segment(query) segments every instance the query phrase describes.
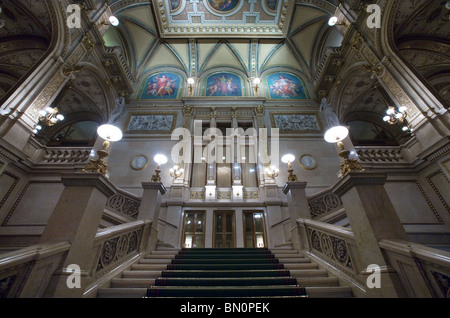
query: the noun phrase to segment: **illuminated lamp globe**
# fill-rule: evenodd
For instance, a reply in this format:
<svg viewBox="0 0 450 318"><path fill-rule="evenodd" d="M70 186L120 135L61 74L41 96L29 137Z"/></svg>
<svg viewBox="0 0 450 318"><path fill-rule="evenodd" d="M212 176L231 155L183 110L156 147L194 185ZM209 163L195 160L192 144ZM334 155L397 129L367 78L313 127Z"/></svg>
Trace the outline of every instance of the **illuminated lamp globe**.
<svg viewBox="0 0 450 318"><path fill-rule="evenodd" d="M330 128L325 134L324 139L329 143L336 143L343 140L344 139L348 136L349 132L347 128L343 126L337 126Z"/></svg>
<svg viewBox="0 0 450 318"><path fill-rule="evenodd" d="M295 160L295 156L291 154L287 154L285 155L281 158L281 161L284 163L291 163Z"/></svg>
<svg viewBox="0 0 450 318"><path fill-rule="evenodd" d="M161 154L159 154L154 157L154 161L159 165L163 165L163 164L167 163L168 160L167 157Z"/></svg>
<svg viewBox="0 0 450 318"><path fill-rule="evenodd" d="M335 26L337 24L338 20L339 19L335 16L334 16L330 18L328 22L329 26Z"/></svg>
<svg viewBox="0 0 450 318"><path fill-rule="evenodd" d="M117 27L120 23L117 17L113 16L110 16L109 19L109 21L111 25L116 27L116 25Z"/></svg>
<svg viewBox="0 0 450 318"><path fill-rule="evenodd" d="M100 137L107 141L112 142L118 141L122 139L123 135L122 131L117 127L112 125L106 124L98 127L97 132Z"/></svg>

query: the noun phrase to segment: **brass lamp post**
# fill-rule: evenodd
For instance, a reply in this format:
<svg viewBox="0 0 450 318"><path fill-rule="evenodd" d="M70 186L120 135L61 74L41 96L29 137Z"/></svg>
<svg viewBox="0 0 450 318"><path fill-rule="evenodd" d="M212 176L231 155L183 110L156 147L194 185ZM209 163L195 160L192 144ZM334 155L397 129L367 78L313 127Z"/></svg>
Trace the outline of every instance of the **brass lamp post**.
<svg viewBox="0 0 450 318"><path fill-rule="evenodd" d="M324 138L327 142L332 143L337 143L339 150L339 156L344 159L340 166L341 172L341 178L348 173L358 171L364 172L364 170L356 159L349 159L350 151L346 150L342 141L348 136L349 132L347 128L343 126L336 126L329 129L325 134Z"/></svg>
<svg viewBox="0 0 450 318"><path fill-rule="evenodd" d="M97 132L100 137L105 140L101 150L97 151L98 159L92 159L86 166L82 171L85 172L89 172L89 171L106 175L107 165L104 161L104 157L105 158L109 156L107 150L109 147L111 142L113 142L121 140L123 136L122 131L118 127L111 125L101 125L103 126L98 127Z"/></svg>

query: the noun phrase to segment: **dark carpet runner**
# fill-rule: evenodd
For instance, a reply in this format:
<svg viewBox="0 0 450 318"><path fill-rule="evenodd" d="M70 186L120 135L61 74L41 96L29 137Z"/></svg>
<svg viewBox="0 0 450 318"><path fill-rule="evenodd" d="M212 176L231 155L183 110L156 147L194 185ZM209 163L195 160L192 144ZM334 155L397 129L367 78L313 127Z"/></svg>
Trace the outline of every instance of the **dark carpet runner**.
<svg viewBox="0 0 450 318"><path fill-rule="evenodd" d="M296 279L291 277L289 272L268 249L246 248L222 249L206 248L208 249L182 249L162 273L161 277L156 280L155 285L147 289L147 297L243 297L302 297L306 296L305 288L299 287Z"/></svg>

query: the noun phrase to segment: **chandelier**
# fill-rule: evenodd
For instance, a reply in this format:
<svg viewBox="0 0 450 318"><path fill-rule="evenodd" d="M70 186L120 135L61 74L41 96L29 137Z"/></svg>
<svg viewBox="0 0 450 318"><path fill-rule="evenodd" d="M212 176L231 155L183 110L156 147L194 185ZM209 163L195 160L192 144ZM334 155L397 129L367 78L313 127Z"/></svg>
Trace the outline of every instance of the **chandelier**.
<svg viewBox="0 0 450 318"><path fill-rule="evenodd" d="M183 175L184 169L179 167L181 166L177 164L172 168L171 168L169 172L170 172L170 176L176 179L181 177Z"/></svg>
<svg viewBox="0 0 450 318"><path fill-rule="evenodd" d="M402 130L405 132L411 132L412 130L409 126L406 119L407 117L407 108L406 106L402 106L398 108L398 112L393 106L389 106L387 110L386 111L386 116L383 117L383 121L384 121L392 125L399 124L403 124Z"/></svg>
<svg viewBox="0 0 450 318"><path fill-rule="evenodd" d="M38 122L35 126L33 132L35 134L36 134L41 130L43 129L43 125L49 127L53 126L59 122L64 120L64 116L63 115L58 113L60 111L56 108L47 107L45 110L41 110L39 113L39 117Z"/></svg>

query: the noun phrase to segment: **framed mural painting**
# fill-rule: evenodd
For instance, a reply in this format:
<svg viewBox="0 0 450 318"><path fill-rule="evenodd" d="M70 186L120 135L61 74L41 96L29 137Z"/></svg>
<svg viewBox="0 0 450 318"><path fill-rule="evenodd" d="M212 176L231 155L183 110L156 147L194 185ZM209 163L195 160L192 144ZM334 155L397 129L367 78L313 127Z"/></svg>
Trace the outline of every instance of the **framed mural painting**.
<svg viewBox="0 0 450 318"><path fill-rule="evenodd" d="M269 75L266 79L266 86L267 98L272 99L309 99L309 97L300 78L291 74L283 72L284 73L276 73Z"/></svg>
<svg viewBox="0 0 450 318"><path fill-rule="evenodd" d="M180 98L182 90L182 84L181 76L173 73L164 72L160 73L154 74L147 78L143 83L141 87L140 100L152 99L176 99Z"/></svg>
<svg viewBox="0 0 450 318"><path fill-rule="evenodd" d="M206 2L211 9L216 12L220 14L223 14L228 13L232 11L237 8L242 0L206 0Z"/></svg>
<svg viewBox="0 0 450 318"><path fill-rule="evenodd" d="M204 88L205 92L205 96L211 96L228 97L233 96L231 97L243 96L243 83L242 79L238 76L234 74L230 73L215 73L207 78L205 84Z"/></svg>

